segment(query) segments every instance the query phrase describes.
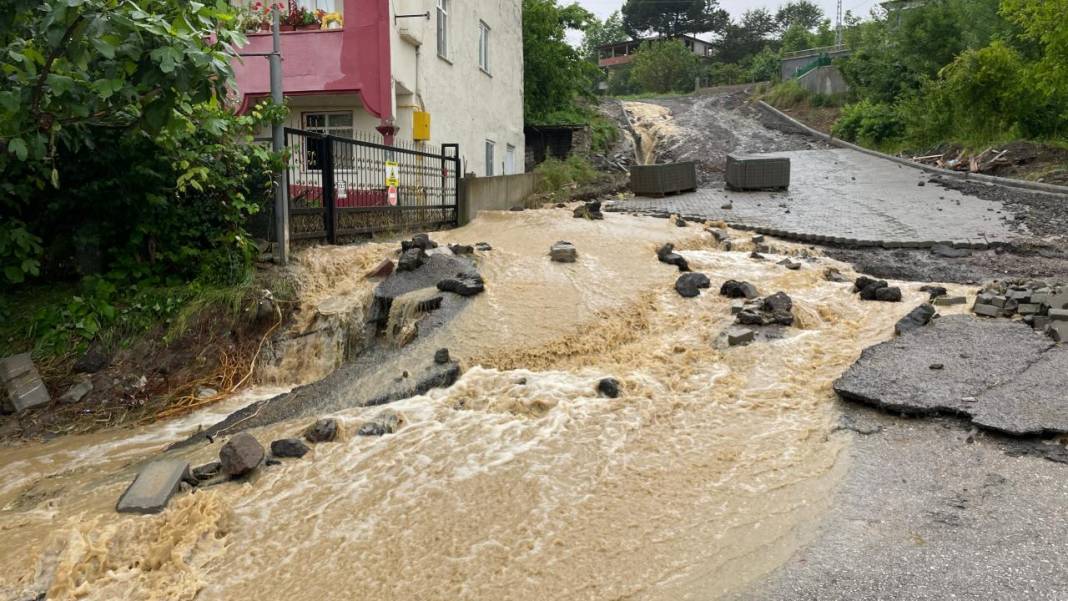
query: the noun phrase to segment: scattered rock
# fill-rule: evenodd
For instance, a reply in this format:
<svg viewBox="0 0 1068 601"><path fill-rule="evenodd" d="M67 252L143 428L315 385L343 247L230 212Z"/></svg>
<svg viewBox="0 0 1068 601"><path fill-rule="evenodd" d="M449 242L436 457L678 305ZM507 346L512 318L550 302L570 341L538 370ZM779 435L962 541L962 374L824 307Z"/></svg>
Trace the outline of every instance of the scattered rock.
<svg viewBox="0 0 1068 601"><path fill-rule="evenodd" d="M394 433L402 425L403 421L402 417L395 411L387 409L379 413L375 417L361 425L357 432L358 436L380 436Z"/></svg>
<svg viewBox="0 0 1068 601"><path fill-rule="evenodd" d="M521 205L516 205L512 207L511 206L510 211L515 212L520 212L526 210L526 207L525 207Z"/></svg>
<svg viewBox="0 0 1068 601"><path fill-rule="evenodd" d="M449 352L447 348L441 348L436 351L434 357L434 362L437 364L444 364L450 362L450 356Z"/></svg>
<svg viewBox="0 0 1068 601"><path fill-rule="evenodd" d="M704 274L696 272L689 272L681 275L677 280L675 284L676 291L683 297L690 298L698 296L701 288L709 288L711 284L709 278Z"/></svg>
<svg viewBox="0 0 1068 601"><path fill-rule="evenodd" d="M304 442L297 438L286 438L272 441L270 447L271 453L274 457L293 458L302 458L310 449Z"/></svg>
<svg viewBox="0 0 1068 601"><path fill-rule="evenodd" d="M338 432L338 425L336 419L329 418L319 419L304 432L304 438L311 443L331 442L336 440Z"/></svg>
<svg viewBox="0 0 1068 601"><path fill-rule="evenodd" d="M793 261L789 258L786 258L776 263L790 270L799 270L801 267L801 263Z"/></svg>
<svg viewBox="0 0 1068 601"><path fill-rule="evenodd" d="M750 283L744 281L728 280L721 285L720 294L729 298L744 298L749 299L756 298L759 294L755 286Z"/></svg>
<svg viewBox="0 0 1068 601"><path fill-rule="evenodd" d="M733 209L733 206L731 202L728 202L722 205L721 204L721 209L725 210L729 210Z"/></svg>
<svg viewBox="0 0 1068 601"><path fill-rule="evenodd" d="M751 240L754 245L757 245L764 244L766 239L763 235L755 235L757 236L753 236Z"/></svg>
<svg viewBox="0 0 1068 601"><path fill-rule="evenodd" d="M474 245L475 250L482 251L490 251L494 249L489 243L485 242L479 242Z"/></svg>
<svg viewBox="0 0 1068 601"><path fill-rule="evenodd" d="M932 302L935 306L946 306L961 305L966 303L966 297L962 296L940 296L933 299Z"/></svg>
<svg viewBox="0 0 1068 601"><path fill-rule="evenodd" d="M397 271L414 271L424 264L428 258L425 251L422 248L414 247L403 251L398 261L397 267Z"/></svg>
<svg viewBox="0 0 1068 601"><path fill-rule="evenodd" d="M945 287L939 286L927 285L919 287L919 291L928 292L930 299L946 295L948 291Z"/></svg>
<svg viewBox="0 0 1068 601"><path fill-rule="evenodd" d="M823 276L825 280L838 283L842 283L850 281L847 277L840 272L837 268L829 267L824 270Z"/></svg>
<svg viewBox="0 0 1068 601"><path fill-rule="evenodd" d="M466 297L472 296L480 293L484 291L484 280L480 275L473 273L459 273L455 278L445 278L437 283L437 288L442 291L451 292Z"/></svg>
<svg viewBox="0 0 1068 601"><path fill-rule="evenodd" d="M753 259L760 260L764 260L765 258L763 255L756 251L752 251L749 256Z"/></svg>
<svg viewBox="0 0 1068 601"><path fill-rule="evenodd" d="M60 403L71 404L76 403L80 401L93 390L93 385L87 376L73 385L58 399Z"/></svg>
<svg viewBox="0 0 1068 601"><path fill-rule="evenodd" d="M574 209L573 214L574 218L581 218L593 220L600 220L605 219L601 210L601 201L592 201L583 204Z"/></svg>
<svg viewBox="0 0 1068 601"><path fill-rule="evenodd" d="M657 257L660 262L677 266L679 271L686 272L690 271L687 260L680 255L674 252L673 244L667 242L657 250Z"/></svg>
<svg viewBox="0 0 1068 601"><path fill-rule="evenodd" d="M686 220L681 217L676 217L675 220L675 225L678 227L687 227L688 224L687 224Z"/></svg>
<svg viewBox="0 0 1068 601"><path fill-rule="evenodd" d="M364 279L383 278L387 277L394 272L395 266L394 262L389 259L384 259L379 263L366 274Z"/></svg>
<svg viewBox="0 0 1068 601"><path fill-rule="evenodd" d="M178 491L182 481L189 478L189 462L180 460L167 459L153 462L142 468L133 481L120 498L115 509L120 513L157 514L164 509L172 496Z"/></svg>
<svg viewBox="0 0 1068 601"><path fill-rule="evenodd" d="M559 241L551 246L549 255L552 261L557 262L574 263L577 258L577 251L572 243L565 241Z"/></svg>
<svg viewBox="0 0 1068 601"><path fill-rule="evenodd" d="M934 370L940 370L944 369L944 364L940 363L933 363L929 365L929 369Z"/></svg>
<svg viewBox="0 0 1068 601"><path fill-rule="evenodd" d="M474 253L474 247L470 245L453 244L449 244L448 247L455 255L469 255Z"/></svg>
<svg viewBox="0 0 1068 601"><path fill-rule="evenodd" d="M73 366L73 371L81 373L95 373L107 367L109 361L107 356L97 345L93 345L87 350L85 354L76 361Z"/></svg>
<svg viewBox="0 0 1068 601"><path fill-rule="evenodd" d="M431 240L428 234L424 233L420 233L414 235L410 241L402 241L401 243L402 251L406 251L412 248L418 248L425 251L438 247L437 243Z"/></svg>
<svg viewBox="0 0 1068 601"><path fill-rule="evenodd" d="M596 388L599 395L611 398L618 398L620 391L620 384L618 380L614 378L608 377L598 381Z"/></svg>
<svg viewBox="0 0 1068 601"><path fill-rule="evenodd" d="M895 324L895 331L897 335L901 335L927 325L935 314L935 308L930 304L925 303L918 306L911 311Z"/></svg>
<svg viewBox="0 0 1068 601"><path fill-rule="evenodd" d="M789 326L793 324L794 320L792 313L792 299L781 291L765 298L763 304L763 310L766 314L770 314L770 319L772 323Z"/></svg>
<svg viewBox="0 0 1068 601"><path fill-rule="evenodd" d="M884 287L876 289L875 293L875 300L886 302L900 302L902 299L902 293L899 287Z"/></svg>
<svg viewBox="0 0 1068 601"><path fill-rule="evenodd" d="M222 464L218 461L214 461L209 463L193 468L191 476L198 482L210 480L220 475L222 471Z"/></svg>
<svg viewBox="0 0 1068 601"><path fill-rule="evenodd" d="M265 454L264 447L249 433L240 433L231 438L220 450L219 455L223 473L231 477L239 477L252 471L263 461Z"/></svg>
<svg viewBox="0 0 1068 601"><path fill-rule="evenodd" d="M734 326L730 326L725 332L726 339L729 346L743 346L748 344L755 340L755 333L752 329Z"/></svg>

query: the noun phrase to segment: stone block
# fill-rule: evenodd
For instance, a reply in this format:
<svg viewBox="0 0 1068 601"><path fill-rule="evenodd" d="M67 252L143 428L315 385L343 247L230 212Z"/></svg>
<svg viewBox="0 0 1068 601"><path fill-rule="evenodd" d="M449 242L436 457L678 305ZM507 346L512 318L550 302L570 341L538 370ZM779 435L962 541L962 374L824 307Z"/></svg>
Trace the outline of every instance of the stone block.
<svg viewBox="0 0 1068 601"><path fill-rule="evenodd" d="M983 304L976 304L973 308L974 314L990 317L998 317L1001 313L1001 308L993 305Z"/></svg>
<svg viewBox="0 0 1068 601"><path fill-rule="evenodd" d="M941 296L933 299L931 304L938 306L945 306L962 305L966 303L966 297L962 296Z"/></svg>
<svg viewBox="0 0 1068 601"><path fill-rule="evenodd" d="M1033 315L1038 313L1040 309L1040 305L1031 303L1022 303L1017 308L1017 312L1022 315Z"/></svg>
<svg viewBox="0 0 1068 601"><path fill-rule="evenodd" d="M13 409L18 412L48 403L50 399L48 392L28 353L0 358L0 385L4 390Z"/></svg>
<svg viewBox="0 0 1068 601"><path fill-rule="evenodd" d="M1061 343L1068 342L1068 321L1051 321L1046 327L1046 333L1056 341Z"/></svg>
<svg viewBox="0 0 1068 601"><path fill-rule="evenodd" d="M1006 303L1008 299L1004 296L998 295L994 296L989 304L991 304L997 307L1001 308L1005 307Z"/></svg>
<svg viewBox="0 0 1068 601"><path fill-rule="evenodd" d="M1051 294L1048 298L1045 304L1049 305L1053 309L1064 309L1068 308L1068 290L1062 290L1055 294Z"/></svg>
<svg viewBox="0 0 1068 601"><path fill-rule="evenodd" d="M1050 322L1049 316L1039 315L1034 315L1033 319L1031 324L1034 329L1038 331L1044 331Z"/></svg>
<svg viewBox="0 0 1068 601"><path fill-rule="evenodd" d="M177 492L182 481L190 478L189 462L180 460L160 460L149 464L142 468L131 484L119 499L115 510L121 513L130 513L147 514L158 513L165 508L170 498Z"/></svg>
<svg viewBox="0 0 1068 601"><path fill-rule="evenodd" d="M733 326L726 330L726 337L729 346L740 346L747 345L755 339L755 332L751 329Z"/></svg>
<svg viewBox="0 0 1068 601"><path fill-rule="evenodd" d="M1068 321L1068 309L1049 309L1048 316L1051 321Z"/></svg>

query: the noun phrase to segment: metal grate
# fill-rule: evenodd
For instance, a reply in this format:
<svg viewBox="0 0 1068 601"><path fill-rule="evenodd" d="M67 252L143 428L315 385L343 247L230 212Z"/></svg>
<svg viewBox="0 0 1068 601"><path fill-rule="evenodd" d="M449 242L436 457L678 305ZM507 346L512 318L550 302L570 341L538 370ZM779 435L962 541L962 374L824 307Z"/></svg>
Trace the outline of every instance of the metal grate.
<svg viewBox="0 0 1068 601"><path fill-rule="evenodd" d="M659 196L686 191L695 190L697 186L696 169L695 161L653 165L633 165L630 169L630 188L637 195Z"/></svg>
<svg viewBox="0 0 1068 601"><path fill-rule="evenodd" d="M293 240L324 238L332 244L342 237L380 232L430 228L456 224L460 169L458 144L442 144L439 154L403 145L388 146L361 139L351 139L286 128L285 137L288 152L287 185L290 209L290 235ZM387 176L387 163L396 163L395 204L391 204Z"/></svg>

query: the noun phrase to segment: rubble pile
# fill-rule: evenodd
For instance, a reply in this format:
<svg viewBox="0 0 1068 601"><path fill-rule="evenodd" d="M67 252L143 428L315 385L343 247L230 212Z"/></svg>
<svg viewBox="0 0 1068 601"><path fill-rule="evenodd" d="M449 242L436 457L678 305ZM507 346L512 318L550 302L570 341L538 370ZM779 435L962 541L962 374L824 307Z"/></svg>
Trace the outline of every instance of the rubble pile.
<svg viewBox="0 0 1068 601"><path fill-rule="evenodd" d="M987 284L979 291L972 309L976 315L993 318L1019 318L1037 331L1045 333L1060 342L1068 341L1068 284L1053 285L1042 282L1018 280L1004 282L998 281Z"/></svg>

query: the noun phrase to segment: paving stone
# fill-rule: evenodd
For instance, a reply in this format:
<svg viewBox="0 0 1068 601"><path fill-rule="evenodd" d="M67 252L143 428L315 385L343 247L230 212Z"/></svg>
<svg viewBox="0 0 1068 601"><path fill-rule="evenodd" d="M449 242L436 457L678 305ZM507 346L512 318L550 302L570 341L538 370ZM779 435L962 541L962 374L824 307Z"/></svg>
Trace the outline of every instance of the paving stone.
<svg viewBox="0 0 1068 601"><path fill-rule="evenodd" d="M1025 303L1018 305L1017 312L1023 315L1030 315L1037 314L1041 307L1040 305L1031 303Z"/></svg>
<svg viewBox="0 0 1068 601"><path fill-rule="evenodd" d="M727 329L725 333L727 340L729 346L740 346L747 345L755 339L755 332L752 330L744 327L732 326Z"/></svg>
<svg viewBox="0 0 1068 601"><path fill-rule="evenodd" d="M51 399L37 370L32 361L29 352L0 358L0 387L7 398L15 411L19 412L48 403Z"/></svg>
<svg viewBox="0 0 1068 601"><path fill-rule="evenodd" d="M974 314L990 317L997 317L1001 315L1001 308L993 305L977 304L973 308Z"/></svg>
<svg viewBox="0 0 1068 601"><path fill-rule="evenodd" d="M1068 309L1050 309L1048 312L1048 317L1053 321L1068 321Z"/></svg>
<svg viewBox="0 0 1068 601"><path fill-rule="evenodd" d="M158 513L165 508L169 500L178 490L181 482L191 478L188 461L167 459L153 462L143 467L134 480L119 499L115 510L121 513L130 513L147 514Z"/></svg>
<svg viewBox="0 0 1068 601"><path fill-rule="evenodd" d="M1056 341L1062 343L1068 342L1068 322L1064 321L1050 321L1046 326L1046 333Z"/></svg>
<svg viewBox="0 0 1068 601"><path fill-rule="evenodd" d="M965 296L941 296L933 299L932 304L939 306L949 306L966 304L967 300Z"/></svg>

